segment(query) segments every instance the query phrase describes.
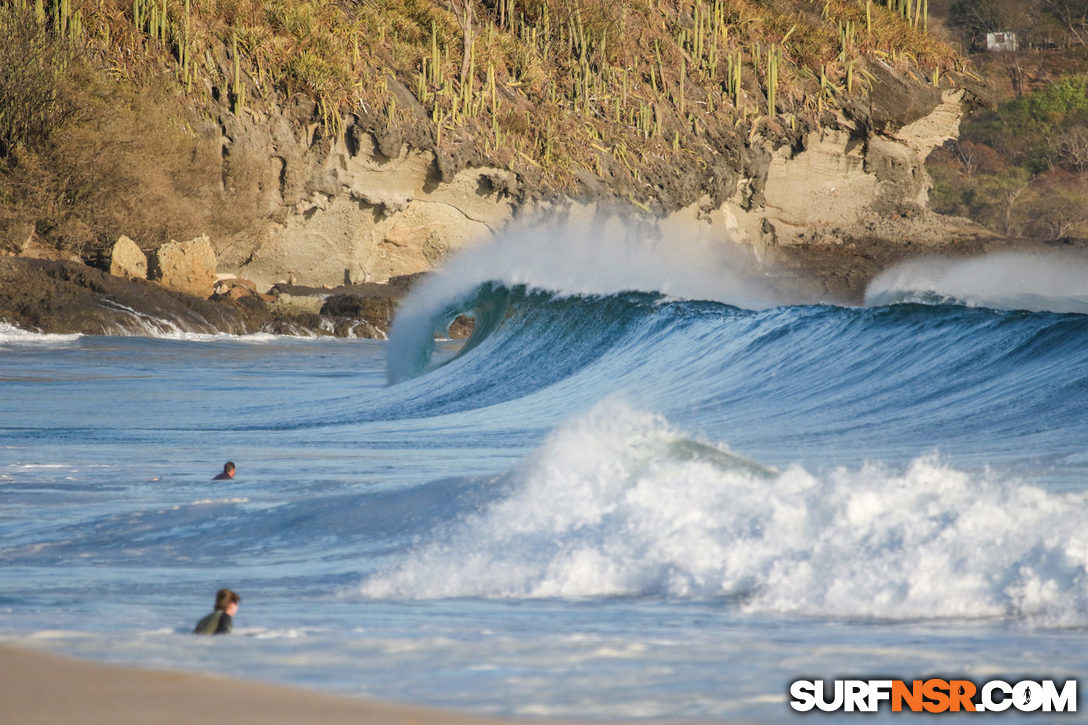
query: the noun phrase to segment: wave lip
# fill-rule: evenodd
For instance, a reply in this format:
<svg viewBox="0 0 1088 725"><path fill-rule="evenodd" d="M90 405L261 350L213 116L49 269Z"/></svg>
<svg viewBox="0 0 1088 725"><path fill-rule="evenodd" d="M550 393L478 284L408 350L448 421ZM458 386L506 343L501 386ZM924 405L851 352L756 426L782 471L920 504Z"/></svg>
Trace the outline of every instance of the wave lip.
<svg viewBox="0 0 1088 725"><path fill-rule="evenodd" d="M876 464L815 475L795 466L778 473L736 456L719 446L691 442L662 419L611 399L561 427L510 476L509 493L476 513L457 519L450 531L404 553L400 560L364 580L359 593L370 598L421 599L456 597L520 598L644 596L674 598L730 598L748 611L881 619L1014 617L1043 626L1081 626L1088 622L1088 538L1082 526L1088 507L1082 495L1054 495L1026 485L972 475L947 467L934 457L917 458L904 472Z"/></svg>
<svg viewBox="0 0 1088 725"><path fill-rule="evenodd" d="M1004 310L1088 314L1088 259L1055 253L1005 252L967 259L926 259L912 260L895 266L877 276L866 290L865 301L868 306L880 306L901 303L948 304Z"/></svg>
<svg viewBox="0 0 1088 725"><path fill-rule="evenodd" d="M444 335L453 319L461 313L484 314L477 307L488 291L521 289L543 292L557 296L607 296L630 292L654 293L677 299L715 301L751 309L762 309L774 304L769 287L746 269L741 259L733 259L725 247L699 243L667 242L641 229L607 226L582 229L553 226L521 226L510 230L502 237L457 255L441 270L414 287L399 307L391 330L387 356L387 377L393 384L426 371L433 351L435 334Z"/></svg>

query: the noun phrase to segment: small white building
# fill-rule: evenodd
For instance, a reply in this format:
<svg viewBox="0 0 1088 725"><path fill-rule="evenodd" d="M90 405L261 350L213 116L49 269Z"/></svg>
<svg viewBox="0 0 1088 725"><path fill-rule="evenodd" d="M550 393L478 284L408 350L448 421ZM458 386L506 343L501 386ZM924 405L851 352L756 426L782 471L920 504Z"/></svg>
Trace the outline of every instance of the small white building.
<svg viewBox="0 0 1088 725"><path fill-rule="evenodd" d="M1007 32L995 32L987 33L986 38L986 47L988 51L1018 51L1018 40L1017 33L1005 31Z"/></svg>

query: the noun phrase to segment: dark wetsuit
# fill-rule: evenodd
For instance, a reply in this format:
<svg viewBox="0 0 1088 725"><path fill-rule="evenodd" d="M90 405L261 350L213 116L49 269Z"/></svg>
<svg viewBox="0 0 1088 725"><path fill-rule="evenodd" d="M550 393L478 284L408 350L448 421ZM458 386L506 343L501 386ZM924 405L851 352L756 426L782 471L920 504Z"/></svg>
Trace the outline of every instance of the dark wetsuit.
<svg viewBox="0 0 1088 725"><path fill-rule="evenodd" d="M194 634L209 634L213 635L230 633L232 629L232 617L223 610L216 610L199 621L193 631Z"/></svg>

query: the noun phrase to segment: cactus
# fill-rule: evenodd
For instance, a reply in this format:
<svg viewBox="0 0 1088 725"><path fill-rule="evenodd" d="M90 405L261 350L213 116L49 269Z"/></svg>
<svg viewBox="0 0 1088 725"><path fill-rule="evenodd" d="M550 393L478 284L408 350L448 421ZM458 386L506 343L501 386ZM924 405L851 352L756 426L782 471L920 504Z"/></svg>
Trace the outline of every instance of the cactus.
<svg viewBox="0 0 1088 725"><path fill-rule="evenodd" d="M850 20L839 24L840 38L840 45L839 62L845 63L848 57L849 51L853 44L854 32L854 25Z"/></svg>
<svg viewBox="0 0 1088 725"><path fill-rule="evenodd" d="M685 86L686 64L686 60L682 58L681 63L679 81L679 111L681 116L683 116L685 111Z"/></svg>
<svg viewBox="0 0 1088 725"><path fill-rule="evenodd" d="M192 83L192 75L190 71L190 58L191 54L190 33L191 0L185 0L182 33L181 37L178 42L178 55L181 79L186 85L187 89L191 89Z"/></svg>
<svg viewBox="0 0 1088 725"><path fill-rule="evenodd" d="M237 40L237 31L232 36L232 44L233 72L234 78L232 86L232 111L235 115L239 114L245 103L246 85L241 79L241 68Z"/></svg>
<svg viewBox="0 0 1088 725"><path fill-rule="evenodd" d="M776 109L775 98L778 79L779 64L781 56L781 48L776 46L768 49L767 86L768 110L768 115L772 116L776 115Z"/></svg>
<svg viewBox="0 0 1088 725"><path fill-rule="evenodd" d="M741 52L737 51L735 56L731 55L727 56L727 66L726 89L727 94L731 99L735 108L739 109L740 103L741 81L741 71L742 67Z"/></svg>

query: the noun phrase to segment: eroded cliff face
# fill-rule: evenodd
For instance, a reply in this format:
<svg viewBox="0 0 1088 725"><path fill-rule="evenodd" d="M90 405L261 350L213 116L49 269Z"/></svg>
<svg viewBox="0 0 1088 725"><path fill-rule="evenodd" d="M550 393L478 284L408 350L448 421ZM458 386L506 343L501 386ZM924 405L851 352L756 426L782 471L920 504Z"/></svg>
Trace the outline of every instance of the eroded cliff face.
<svg viewBox="0 0 1088 725"><path fill-rule="evenodd" d="M767 149L770 159L762 176L743 180L736 194L707 217L720 217L719 225L738 241L750 247L771 272L783 277L794 275L812 295L832 299L855 299L867 281L885 265L919 254L977 251L997 236L969 220L938 215L928 210L928 193L932 182L925 168L925 158L941 144L956 137L963 112L963 90L947 90L934 95L932 106L912 107L916 115L888 116L886 109L853 109L853 115L839 114L834 123L805 135L798 146Z"/></svg>
<svg viewBox="0 0 1088 725"><path fill-rule="evenodd" d="M321 126L310 121L311 110L302 102L292 108L267 116L228 117L223 124L224 182L239 199L266 211L266 221L255 235L252 230L219 241L220 270L235 273L265 286L291 280L314 286L333 286L353 282L383 282L394 276L430 270L450 253L488 238L511 220L517 208L510 189L517 181L513 173L499 168L465 169L444 181L433 152L401 143L391 148L357 126L347 126L343 135L334 140L321 137Z"/></svg>
<svg viewBox="0 0 1088 725"><path fill-rule="evenodd" d="M635 207L618 207L614 201L543 199L510 169L464 166L453 173L432 150L414 147L401 136L387 137L370 132L348 117L338 139L323 138L310 106L300 100L271 115L227 116L222 123L225 183L243 203L254 203L268 215L261 231L217 240L220 268L266 285L289 280L316 286L380 281L435 268L451 253L490 238L515 220L563 218L575 224L600 216L641 215ZM818 299L850 299L883 265L920 252L974 248L993 235L966 220L937 216L926 209L930 180L923 164L931 150L956 134L962 113L963 91L938 89L906 81L887 69L874 67L872 101L847 107L821 127L777 146L758 133L749 139L744 170L731 193L714 190L652 225L668 235L685 234L746 247L770 274Z"/></svg>

